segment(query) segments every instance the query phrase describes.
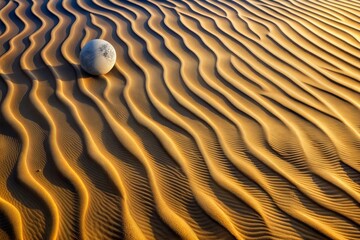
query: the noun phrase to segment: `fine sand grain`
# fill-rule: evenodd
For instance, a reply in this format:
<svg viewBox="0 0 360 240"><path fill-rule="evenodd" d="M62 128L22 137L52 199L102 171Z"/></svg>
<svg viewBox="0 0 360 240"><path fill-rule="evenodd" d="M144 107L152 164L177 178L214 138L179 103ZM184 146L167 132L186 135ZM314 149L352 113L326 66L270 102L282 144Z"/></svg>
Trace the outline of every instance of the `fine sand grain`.
<svg viewBox="0 0 360 240"><path fill-rule="evenodd" d="M239 239L360 239L360 0L149 0L145 1L89 0L58 0L50 1L0 0L0 239ZM109 41L117 50L117 61L113 70L104 76L94 77L82 71L79 65L79 52L86 42L96 37Z"/></svg>

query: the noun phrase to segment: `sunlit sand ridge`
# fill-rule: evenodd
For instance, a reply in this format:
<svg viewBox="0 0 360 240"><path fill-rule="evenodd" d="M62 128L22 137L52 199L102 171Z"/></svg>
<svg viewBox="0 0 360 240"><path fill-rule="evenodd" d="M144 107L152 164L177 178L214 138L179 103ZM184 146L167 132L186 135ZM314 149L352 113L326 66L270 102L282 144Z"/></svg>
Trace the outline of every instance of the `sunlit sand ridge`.
<svg viewBox="0 0 360 240"><path fill-rule="evenodd" d="M360 0L275 0L221 1L217 0L179 1L174 0L122 1L109 0L15 1L6 0L0 2L0 239L357 239L360 232ZM117 62L112 72L100 77L92 77L80 69L79 52L86 42L95 38L106 39L117 50Z"/></svg>

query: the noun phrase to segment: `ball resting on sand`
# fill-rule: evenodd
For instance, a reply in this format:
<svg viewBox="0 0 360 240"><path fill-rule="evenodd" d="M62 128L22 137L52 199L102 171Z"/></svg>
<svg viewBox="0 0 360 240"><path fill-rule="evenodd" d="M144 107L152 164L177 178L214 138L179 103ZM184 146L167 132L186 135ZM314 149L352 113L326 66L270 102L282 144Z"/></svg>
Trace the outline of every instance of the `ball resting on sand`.
<svg viewBox="0 0 360 240"><path fill-rule="evenodd" d="M93 39L85 44L85 46L81 49L80 54L80 62L82 69L90 74L95 75L102 75L108 73L112 69L115 64L116 60L116 52L113 46L108 42L104 40L100 39Z"/></svg>

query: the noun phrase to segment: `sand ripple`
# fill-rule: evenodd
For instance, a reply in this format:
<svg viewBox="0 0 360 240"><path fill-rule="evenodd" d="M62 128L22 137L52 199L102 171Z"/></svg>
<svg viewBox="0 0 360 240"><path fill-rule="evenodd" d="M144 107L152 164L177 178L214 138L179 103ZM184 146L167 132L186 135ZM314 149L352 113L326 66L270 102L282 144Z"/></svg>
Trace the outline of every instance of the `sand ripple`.
<svg viewBox="0 0 360 240"><path fill-rule="evenodd" d="M0 2L0 239L357 239L360 235L360 33L360 2L353 0L274 0L220 1L214 0L82 1L6 1ZM79 66L80 47L93 38L102 38L114 44L118 57L115 68L107 75L95 78L84 73Z"/></svg>

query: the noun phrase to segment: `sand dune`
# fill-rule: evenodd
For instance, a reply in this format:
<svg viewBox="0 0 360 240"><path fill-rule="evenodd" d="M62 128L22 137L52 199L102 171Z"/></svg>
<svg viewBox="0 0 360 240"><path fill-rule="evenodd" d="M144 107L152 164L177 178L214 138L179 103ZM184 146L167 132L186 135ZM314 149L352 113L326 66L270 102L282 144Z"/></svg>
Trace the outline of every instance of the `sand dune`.
<svg viewBox="0 0 360 240"><path fill-rule="evenodd" d="M360 236L360 2L355 0L276 0L218 1L214 0L82 1L5 1L0 2L0 239L356 239ZM102 38L113 44L118 56L115 68L106 75L94 78L82 71L79 65L79 51L92 38Z"/></svg>

